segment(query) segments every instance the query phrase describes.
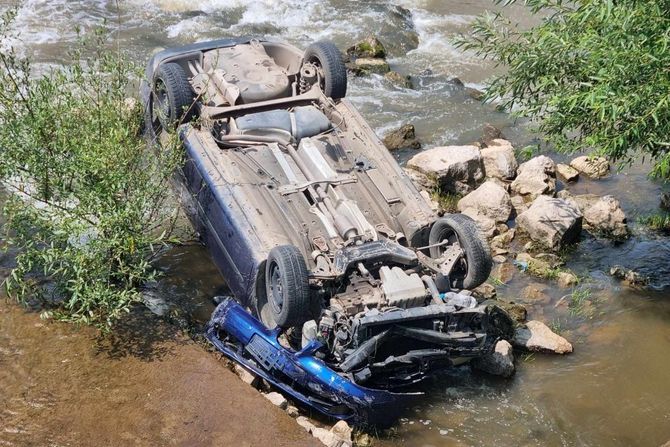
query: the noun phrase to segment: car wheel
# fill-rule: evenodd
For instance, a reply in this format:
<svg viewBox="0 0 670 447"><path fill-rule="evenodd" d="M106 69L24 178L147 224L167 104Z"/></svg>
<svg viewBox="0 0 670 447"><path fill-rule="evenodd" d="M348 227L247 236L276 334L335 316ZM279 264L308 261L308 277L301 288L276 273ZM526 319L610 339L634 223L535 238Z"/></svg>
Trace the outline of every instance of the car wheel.
<svg viewBox="0 0 670 447"><path fill-rule="evenodd" d="M472 289L482 284L490 274L492 266L492 261L488 245L482 236L474 220L464 214L449 214L439 219L433 224L429 236L429 245L433 245L448 241L448 245L458 242L464 253L463 257L457 262L449 278L452 287L459 289ZM430 247L430 255L434 258L440 258L446 249L445 246Z"/></svg>
<svg viewBox="0 0 670 447"><path fill-rule="evenodd" d="M194 93L189 82L186 74L180 65L173 63L167 63L160 66L154 77L149 107L151 111L151 128L157 131L156 124L160 124L160 127L165 130L171 130L180 124L191 120L195 114L194 105Z"/></svg>
<svg viewBox="0 0 670 447"><path fill-rule="evenodd" d="M277 326L284 328L300 326L310 318L310 297L307 266L301 253L295 246L289 245L275 246L270 252L266 264L265 285L268 310Z"/></svg>
<svg viewBox="0 0 670 447"><path fill-rule="evenodd" d="M347 88L347 72L340 51L333 43L326 41L312 43L306 50L303 59L305 63L310 63L315 65L319 74L320 87L325 95L335 100L345 97Z"/></svg>

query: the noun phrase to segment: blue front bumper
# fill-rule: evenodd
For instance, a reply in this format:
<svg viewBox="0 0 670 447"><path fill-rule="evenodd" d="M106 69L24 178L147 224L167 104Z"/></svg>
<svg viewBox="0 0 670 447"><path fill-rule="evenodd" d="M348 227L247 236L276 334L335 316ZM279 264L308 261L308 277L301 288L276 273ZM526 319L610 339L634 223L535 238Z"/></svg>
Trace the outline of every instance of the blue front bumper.
<svg viewBox="0 0 670 447"><path fill-rule="evenodd" d="M225 298L217 307L206 329L206 336L213 345L227 357L237 362L251 372L263 378L286 394L307 406L314 409L327 416L350 421L355 424L366 423L383 425L395 419L402 407L400 400L417 394L402 394L362 387L335 372L313 355L322 345L315 340L303 349L297 352L284 348L278 341L279 330L269 330L235 301L231 298Z"/></svg>

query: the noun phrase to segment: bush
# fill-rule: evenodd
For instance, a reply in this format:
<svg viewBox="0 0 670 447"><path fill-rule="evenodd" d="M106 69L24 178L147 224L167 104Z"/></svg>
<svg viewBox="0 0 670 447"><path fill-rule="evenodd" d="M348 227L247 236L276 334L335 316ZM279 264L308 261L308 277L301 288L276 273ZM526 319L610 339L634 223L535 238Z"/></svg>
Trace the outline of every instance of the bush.
<svg viewBox="0 0 670 447"><path fill-rule="evenodd" d="M116 47L106 43L101 32L83 40L77 50L67 56L63 65L35 77L29 60L10 48L3 49L0 56L0 181L10 193L4 207L9 245L17 249L16 267L6 282L9 293L23 302L34 296L45 298L47 316L107 327L141 297L138 287L155 276L151 261L170 240L177 208L170 203L169 184L180 157L175 145L161 152L149 151L141 134L143 115L139 100L128 100L128 94L136 91L141 71ZM0 28L0 41L8 43L14 13L4 14ZM38 287L35 278L45 278L49 287Z"/></svg>
<svg viewBox="0 0 670 447"><path fill-rule="evenodd" d="M531 117L539 123L539 129L557 149L568 152L587 150L622 163L631 163L640 153L654 160L653 173L666 178L670 176L670 67L670 38L668 31L670 12L670 0L583 0L578 2L559 0L525 0L525 4L542 20L539 25L526 30L500 15L489 15L476 20L471 37L461 38L457 44L507 67L507 73L493 80L486 92L488 100L499 99L503 105L521 115ZM510 4L516 0L497 0L497 3Z"/></svg>

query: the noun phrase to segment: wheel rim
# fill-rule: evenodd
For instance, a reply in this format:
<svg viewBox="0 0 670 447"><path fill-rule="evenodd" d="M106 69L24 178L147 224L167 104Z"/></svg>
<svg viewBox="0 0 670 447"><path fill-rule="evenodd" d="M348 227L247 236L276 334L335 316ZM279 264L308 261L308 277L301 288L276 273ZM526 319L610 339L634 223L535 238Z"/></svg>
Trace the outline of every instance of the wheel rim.
<svg viewBox="0 0 670 447"><path fill-rule="evenodd" d="M314 57L307 61L314 65L316 69L317 75L317 82L322 92L326 93L326 82L323 68L321 62L318 58Z"/></svg>
<svg viewBox="0 0 670 447"><path fill-rule="evenodd" d="M169 126L170 109L168 97L167 88L165 84L161 79L157 79L154 86L152 106L152 115L159 121L163 128L167 129Z"/></svg>
<svg viewBox="0 0 670 447"><path fill-rule="evenodd" d="M465 252L463 254L455 265L450 276L450 281L453 287L457 280L463 281L467 275L468 269L467 258ZM445 229L442 234L441 243L448 242L444 245L452 245L457 242L463 250L463 245L460 240L457 233L454 231L449 229ZM447 249L440 247L438 249L441 257Z"/></svg>
<svg viewBox="0 0 670 447"><path fill-rule="evenodd" d="M273 310L277 315L281 314L284 304L283 287L280 269L277 264L273 263L270 268L270 276L268 284L269 290L268 299Z"/></svg>

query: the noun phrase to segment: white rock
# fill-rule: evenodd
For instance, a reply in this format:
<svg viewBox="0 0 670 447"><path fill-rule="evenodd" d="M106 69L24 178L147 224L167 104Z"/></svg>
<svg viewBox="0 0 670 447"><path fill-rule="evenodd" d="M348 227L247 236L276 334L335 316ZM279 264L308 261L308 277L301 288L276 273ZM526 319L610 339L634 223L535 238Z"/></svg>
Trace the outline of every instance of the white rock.
<svg viewBox="0 0 670 447"><path fill-rule="evenodd" d="M579 176L579 171L565 164L557 164L556 167L557 174L563 178L566 182L572 182L577 180Z"/></svg>
<svg viewBox="0 0 670 447"><path fill-rule="evenodd" d="M513 350L511 344L505 340L501 340L496 343L494 351L484 356L475 359L470 363L474 368L490 374L505 377L510 377L515 371Z"/></svg>
<svg viewBox="0 0 670 447"><path fill-rule="evenodd" d="M334 433L324 428L316 427L311 432L313 436L321 441L325 446L330 447L351 447L352 443L342 440Z"/></svg>
<svg viewBox="0 0 670 447"><path fill-rule="evenodd" d="M526 323L526 327L516 329L513 339L513 345L530 351L551 352L559 354L571 353L573 349L572 345L564 338L550 330L544 323L534 320Z"/></svg>
<svg viewBox="0 0 670 447"><path fill-rule="evenodd" d="M608 174L610 168L609 163L604 157L597 157L591 158L587 156L581 156L574 159L570 162L570 166L578 171L583 173L592 178L601 178Z"/></svg>
<svg viewBox="0 0 670 447"><path fill-rule="evenodd" d="M599 199L583 210L583 214L585 223L584 227L597 233L617 239L625 239L628 235L627 218L618 201L613 197L608 195Z"/></svg>
<svg viewBox="0 0 670 447"><path fill-rule="evenodd" d="M511 199L512 206L517 216L529 208L530 204L526 203L525 199L521 196L512 196Z"/></svg>
<svg viewBox="0 0 670 447"><path fill-rule="evenodd" d="M459 211L464 212L467 210L472 210L467 214L471 216L474 214L480 214L493 220L497 223L504 223L508 221L512 212L512 204L509 195L506 190L496 183L492 181L487 181L475 190L461 199L457 205Z"/></svg>
<svg viewBox="0 0 670 447"><path fill-rule="evenodd" d="M555 163L548 156L540 155L520 165L517 177L512 184L511 188L514 193L524 196L529 196L533 199L540 195L544 194L553 196L556 190L555 167Z"/></svg>
<svg viewBox="0 0 670 447"><path fill-rule="evenodd" d="M509 141L502 139L493 139L487 147L481 150L481 155L484 166L485 176L509 180L515 178L518 166L513 147Z"/></svg>
<svg viewBox="0 0 670 447"><path fill-rule="evenodd" d="M234 364L234 369L237 374L242 380L244 382L256 388L259 383L259 380L257 376L251 373L244 368L238 364Z"/></svg>
<svg viewBox="0 0 670 447"><path fill-rule="evenodd" d="M519 215L516 220L518 228L527 233L532 240L549 249L557 249L577 239L582 227L582 214L575 204L563 199L539 196L533 203L529 209Z"/></svg>
<svg viewBox="0 0 670 447"><path fill-rule="evenodd" d="M288 401L284 397L283 395L277 392L271 392L263 395L272 403L276 406L282 409L286 409L288 405Z"/></svg>
<svg viewBox="0 0 670 447"><path fill-rule="evenodd" d="M446 193L466 194L473 190L483 177L481 157L479 149L475 146L444 146L430 149L417 154L408 161L407 167L413 180L423 187L430 190L437 188Z"/></svg>
<svg viewBox="0 0 670 447"><path fill-rule="evenodd" d="M311 433L316 427L307 417L303 416L298 416L296 419L296 423L302 427L309 433Z"/></svg>
<svg viewBox="0 0 670 447"><path fill-rule="evenodd" d="M350 445L352 442L352 433L353 431L346 421L339 421L329 430L339 439Z"/></svg>

